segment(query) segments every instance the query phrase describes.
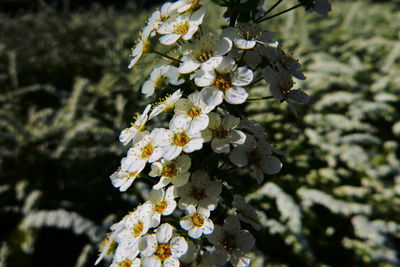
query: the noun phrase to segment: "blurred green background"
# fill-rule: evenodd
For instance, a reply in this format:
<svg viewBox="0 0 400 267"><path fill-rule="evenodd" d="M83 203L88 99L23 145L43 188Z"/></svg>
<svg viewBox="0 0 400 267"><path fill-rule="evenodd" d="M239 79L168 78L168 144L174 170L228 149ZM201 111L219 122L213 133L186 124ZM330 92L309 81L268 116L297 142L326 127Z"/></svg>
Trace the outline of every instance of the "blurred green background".
<svg viewBox="0 0 400 267"><path fill-rule="evenodd" d="M98 1L0 1L2 7L0 16L0 266L92 266L96 258L98 246L110 225L136 206L142 199L140 192L141 182L126 193L119 193L111 184L108 177L117 167L126 150L118 141L119 132L130 124L133 114L142 109L147 102L139 92L141 84L154 66L154 57L146 58L133 72L127 69L130 50L137 34L156 1ZM257 236L256 266L400 266L400 7L397 1L332 1L333 10L327 18L299 10L263 24L264 28L278 33L277 38L303 65L307 81L295 84L313 97L310 104L300 108L300 116L297 120L285 105L268 100L253 102L246 107L251 117L263 123L272 142L287 153L281 159L284 165L281 174L265 178L267 183L252 197L252 204L263 213L261 233L252 233ZM269 95L267 88L259 85L250 95ZM211 26L218 14L214 11L206 19ZM251 189L258 189L255 181Z"/></svg>

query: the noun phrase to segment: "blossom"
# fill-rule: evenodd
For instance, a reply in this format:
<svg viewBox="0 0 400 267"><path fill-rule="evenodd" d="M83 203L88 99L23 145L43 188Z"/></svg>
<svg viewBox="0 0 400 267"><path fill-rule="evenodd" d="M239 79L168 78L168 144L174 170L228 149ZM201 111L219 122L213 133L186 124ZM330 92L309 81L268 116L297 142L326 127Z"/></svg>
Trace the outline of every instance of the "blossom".
<svg viewBox="0 0 400 267"><path fill-rule="evenodd" d="M208 127L209 121L209 117L206 115L216 107L207 105L203 101L202 96L199 92L195 92L190 94L187 99L183 98L179 99L175 104L175 111L174 109L175 114L174 119L179 118L179 120L189 120L192 128L196 128L198 132L199 131L203 130Z"/></svg>
<svg viewBox="0 0 400 267"><path fill-rule="evenodd" d="M202 132L202 135L206 142L211 140L211 147L215 153L228 153L230 150L230 144L239 145L245 143L246 135L242 131L235 129L239 124L240 119L229 114L225 114L223 118L217 113L212 112L208 115L210 121L207 129Z"/></svg>
<svg viewBox="0 0 400 267"><path fill-rule="evenodd" d="M242 24L235 27L229 27L223 30L223 36L230 38L233 42L235 46L241 49L251 49L255 47L257 43L260 44L272 47L277 47L278 42L271 42L270 39L274 34L270 32L261 30L259 28L256 24Z"/></svg>
<svg viewBox="0 0 400 267"><path fill-rule="evenodd" d="M198 41L196 41L192 44L188 44L182 48L184 55L181 60L182 62L179 67L179 73L191 73L199 68L211 63L212 57L217 56L223 56L231 50L232 46L232 41L226 37L220 38L214 34L211 33L203 35Z"/></svg>
<svg viewBox="0 0 400 267"><path fill-rule="evenodd" d="M247 135L245 143L234 148L230 154L229 159L235 164L239 166L243 166L250 165L252 172L252 176L256 179L258 183L262 182L264 178L264 174L275 174L279 172L282 166L282 164L279 159L271 155L272 153L272 147L266 142L262 140L257 141L255 137L251 135Z"/></svg>
<svg viewBox="0 0 400 267"><path fill-rule="evenodd" d="M175 229L169 223L164 223L157 229L155 234L151 234L146 236L144 241L141 244L143 248L140 254L142 261L142 266L147 267L158 267L162 266L169 267L179 267L179 258L184 255L188 248L187 242L183 237L173 234Z"/></svg>
<svg viewBox="0 0 400 267"><path fill-rule="evenodd" d="M180 13L186 12L190 10L195 10L202 6L203 4L203 0L178 0L172 4L173 8L176 9L177 12Z"/></svg>
<svg viewBox="0 0 400 267"><path fill-rule="evenodd" d="M185 40L190 40L197 31L203 20L205 13L204 9L200 9L192 13L186 13L169 18L168 20L158 27L157 32L163 35L159 40L162 44L167 45L171 45L178 41L181 38Z"/></svg>
<svg viewBox="0 0 400 267"><path fill-rule="evenodd" d="M214 246L211 252L212 259L217 265L222 265L229 261L232 265L236 267L243 266L249 266L250 262L250 257L248 253L254 246L255 240L253 236L249 232L245 230L241 230L239 220L234 216L229 216L225 219L223 227L216 225L212 234L208 235L207 238Z"/></svg>
<svg viewBox="0 0 400 267"><path fill-rule="evenodd" d="M282 101L287 101L293 113L297 116L297 112L296 110L295 103L304 104L308 103L310 99L308 95L304 92L300 90L296 89L292 89L294 84L293 79L290 73L284 72L277 72L268 67L263 70L263 75L266 82L270 84L270 92L277 100Z"/></svg>
<svg viewBox="0 0 400 267"><path fill-rule="evenodd" d="M150 192L149 201L151 205L153 212L151 216L151 222L150 222L152 227L156 227L160 224L161 216L162 215L167 216L165 215L169 215L175 210L177 203L176 205L175 196L175 191L174 193L175 188L174 186L170 186L167 190L162 189L158 190L154 190L154 189Z"/></svg>
<svg viewBox="0 0 400 267"><path fill-rule="evenodd" d="M241 221L250 224L254 229L259 230L260 226L257 223L257 218L258 216L255 209L249 204L248 204L242 196L238 194L234 194L234 199L232 203L233 207L237 209L237 218Z"/></svg>
<svg viewBox="0 0 400 267"><path fill-rule="evenodd" d="M183 79L179 79L178 69L176 67L168 65L161 65L159 66L154 68L151 74L149 79L143 84L141 91L144 94L148 97L152 95L156 89L161 89L165 88L168 84L169 83L173 85L179 85L183 83L184 81Z"/></svg>
<svg viewBox="0 0 400 267"><path fill-rule="evenodd" d="M182 155L171 161L163 159L160 160L162 161L154 162L151 167L151 172L148 174L153 177L162 176L157 184L153 186L153 189L158 189L162 188L171 183L175 186L178 187L182 186L186 184L189 178L190 174L188 171L190 167L191 163L191 158L186 155Z"/></svg>
<svg viewBox="0 0 400 267"><path fill-rule="evenodd" d="M106 237L101 243L99 251L100 253L94 265L97 265L103 258L112 254L115 250L117 246L116 235L116 233L114 232L112 233L108 233Z"/></svg>
<svg viewBox="0 0 400 267"><path fill-rule="evenodd" d="M133 259L135 260L125 259L124 261L120 262L111 262L113 263L109 266L111 267L140 267L141 265L141 260L138 258Z"/></svg>
<svg viewBox="0 0 400 267"><path fill-rule="evenodd" d="M204 103L207 105L214 106L221 104L224 98L229 104L241 104L247 99L248 94L243 87L249 85L253 78L253 72L246 67L241 67L237 68L234 59L223 56L216 57L213 57L213 60L202 69L198 70L196 73L195 82L197 86L204 87L201 91Z"/></svg>
<svg viewBox="0 0 400 267"><path fill-rule="evenodd" d="M143 136L147 134L148 132L143 129L145 129L145 125L148 119L148 114L150 110L151 106L152 105L147 105L145 109L142 114L136 114L136 119L135 121L130 128L127 128L122 131L119 137L120 142L126 145L130 142L132 141L134 143L138 142L139 140L143 138Z"/></svg>
<svg viewBox="0 0 400 267"><path fill-rule="evenodd" d="M138 61L143 55L145 55L151 51L151 46L150 35L152 30L151 27L147 27L149 28L144 28L144 30L143 31L139 33L139 37L135 44L134 48L132 48L132 55L131 53L132 58L128 67L128 68L132 68Z"/></svg>
<svg viewBox="0 0 400 267"><path fill-rule="evenodd" d="M152 207L149 203L145 203L139 206L136 210L132 212L128 215L125 223L124 228L118 235L118 240L119 244L115 253L114 257L114 261L119 262L123 262L126 258L132 260L136 258L139 253L139 244L142 236L144 236L148 231L151 225L149 224L151 223L150 219L153 213Z"/></svg>
<svg viewBox="0 0 400 267"><path fill-rule="evenodd" d="M168 95L162 100L157 103L156 104L153 108L151 112L150 111L149 119L151 119L157 116L162 113L174 108L175 102L182 97L182 91L180 90L176 90L172 95Z"/></svg>
<svg viewBox="0 0 400 267"><path fill-rule="evenodd" d="M207 235L213 232L214 226L213 222L209 218L211 212L207 209L201 207L197 209L192 206L188 206L185 211L186 211L187 215L180 220L180 224L183 229L188 231L189 236L196 239L200 237L203 234Z"/></svg>
<svg viewBox="0 0 400 267"><path fill-rule="evenodd" d="M176 158L183 151L189 153L202 148L203 142L200 131L197 130L196 125L191 124L187 119L181 119L177 119L171 120L170 124L169 129L159 128L154 129L154 141L157 145L161 147L163 151L162 157L167 160L172 160Z"/></svg>
<svg viewBox="0 0 400 267"><path fill-rule="evenodd" d="M219 202L218 197L222 190L222 187L220 183L216 181L210 181L210 177L205 171L201 170L197 170L192 174L190 183L187 184L177 189L177 194L180 198L178 205L179 208L184 210L191 206L192 207L196 207L196 206L205 208L209 210L214 210Z"/></svg>
<svg viewBox="0 0 400 267"><path fill-rule="evenodd" d="M112 183L114 187L118 188L122 192L126 191L132 184L144 168L145 166L144 164L140 165L132 166L132 168L130 168L123 163L127 160L127 158L123 158L121 162L121 165L118 170L113 173L110 177Z"/></svg>
<svg viewBox="0 0 400 267"><path fill-rule="evenodd" d="M147 162L151 163L161 158L163 152L162 148L155 144L154 139L156 132L153 130L151 133L145 136L137 143L133 147L128 150L127 156L124 161L123 165L128 167L129 171L135 170L144 166Z"/></svg>

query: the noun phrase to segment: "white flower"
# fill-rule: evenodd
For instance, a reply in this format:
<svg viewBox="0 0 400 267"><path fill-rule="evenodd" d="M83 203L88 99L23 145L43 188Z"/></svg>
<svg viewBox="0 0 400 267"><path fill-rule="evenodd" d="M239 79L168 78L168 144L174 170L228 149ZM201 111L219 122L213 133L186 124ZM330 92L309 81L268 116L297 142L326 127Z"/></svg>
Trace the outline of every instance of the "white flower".
<svg viewBox="0 0 400 267"><path fill-rule="evenodd" d="M276 57L278 70L281 72L286 72L298 79L303 80L307 79L306 78L303 73L299 70L301 66L299 62L291 56L287 55L282 49L278 47L276 50Z"/></svg>
<svg viewBox="0 0 400 267"><path fill-rule="evenodd" d="M121 161L121 165L118 170L113 173L110 177L112 183L114 187L118 188L122 192L126 191L132 184L144 168L146 164L137 165L130 168L126 165L123 163L128 159L124 157Z"/></svg>
<svg viewBox="0 0 400 267"><path fill-rule="evenodd" d="M147 26L151 32L151 36L154 36L156 31L160 25L168 19L168 18L177 13L175 12L176 8L170 2L166 2L161 6L160 10L157 10L152 13L153 14L149 17L146 28Z"/></svg>
<svg viewBox="0 0 400 267"><path fill-rule="evenodd" d="M208 114L209 118L209 124L207 129L202 132L202 135L206 142L211 140L211 147L215 153L229 153L230 149L230 144L239 145L245 143L246 135L242 131L235 129L239 124L240 119L229 114L225 114L223 118L217 113L212 112Z"/></svg>
<svg viewBox="0 0 400 267"><path fill-rule="evenodd" d="M198 41L196 41L192 44L188 44L182 48L184 55L181 60L182 62L179 67L179 73L190 73L196 70L200 67L209 64L213 56L220 56L224 55L230 51L232 47L232 41L225 37L221 38L214 34L211 33L203 35Z"/></svg>
<svg viewBox="0 0 400 267"><path fill-rule="evenodd" d="M154 91L157 89L161 89L165 88L168 84L169 83L175 85L179 85L185 82L184 81L183 79L179 79L178 69L176 67L168 65L160 65L162 66L155 67L152 72L149 79L143 84L141 91L147 97L153 95Z"/></svg>
<svg viewBox="0 0 400 267"><path fill-rule="evenodd" d="M215 225L213 233L207 236L208 240L214 245L213 249L211 252L212 258L216 264L223 265L227 262L230 261L231 264L236 267L243 266L249 266L250 262L250 257L248 252L254 247L255 239L248 231L240 229L240 224L238 220L235 216L228 216L224 222L224 226Z"/></svg>
<svg viewBox="0 0 400 267"><path fill-rule="evenodd" d="M189 178L190 174L188 171L190 167L191 163L191 158L186 155L182 155L171 161L163 159L159 162L154 162L151 167L151 171L149 174L151 177L162 176L157 184L153 186L153 189L160 189L171 183L175 186L178 187L182 186L186 184Z"/></svg>
<svg viewBox="0 0 400 267"><path fill-rule="evenodd" d="M151 133L145 136L137 143L133 147L128 150L127 156L123 162L123 166L127 166L129 171L135 170L137 168L144 165L148 162L152 163L153 162L161 158L163 152L162 148L155 144L154 139L156 132L153 130Z"/></svg>
<svg viewBox="0 0 400 267"><path fill-rule="evenodd" d="M142 267L178 267L180 263L179 264L179 259L182 255L186 253L188 246L186 241L182 236L173 235L174 228L170 224L164 223L157 229L156 234L150 234L145 237L145 242L141 243L144 249L141 251Z"/></svg>
<svg viewBox="0 0 400 267"><path fill-rule="evenodd" d="M133 260L127 259L126 259L122 262L111 262L113 263L109 266L111 267L140 267L141 265L141 260L138 258L137 258Z"/></svg>
<svg viewBox="0 0 400 267"><path fill-rule="evenodd" d="M272 153L272 148L269 144L262 140L256 140L254 136L250 135L247 135L245 143L234 148L230 154L229 159L235 164L239 166L243 166L250 165L252 172L252 176L256 179L258 183L262 182L264 178L264 174L275 174L279 172L282 166L282 164L279 159L271 155Z"/></svg>
<svg viewBox="0 0 400 267"><path fill-rule="evenodd" d="M291 74L287 72L277 72L268 67L263 70L263 75L266 82L270 84L270 92L277 100L282 101L287 101L293 113L297 116L297 112L296 110L295 103L301 104L305 104L309 102L310 98L307 94L300 90L296 89L292 89L294 84L293 79Z"/></svg>
<svg viewBox="0 0 400 267"><path fill-rule="evenodd" d="M203 5L203 0L178 0L172 4L173 8L179 13L181 13L192 10L196 10L197 9Z"/></svg>
<svg viewBox="0 0 400 267"><path fill-rule="evenodd" d="M233 206L237 209L238 215L237 213L237 218L241 221L242 221L251 225L255 230L259 230L260 226L257 223L257 218L258 216L256 211L251 205L247 203L243 197L240 195L236 194L234 195Z"/></svg>
<svg viewBox="0 0 400 267"><path fill-rule="evenodd" d="M100 247L99 251L100 253L94 265L97 265L103 258L111 255L115 250L117 246L116 237L117 233L116 232L112 232L112 233L107 234L106 238L102 241Z"/></svg>
<svg viewBox="0 0 400 267"><path fill-rule="evenodd" d="M196 208L192 206L188 206L185 211L186 211L187 215L180 220L180 224L183 229L187 231L190 237L197 239L203 234L207 235L212 233L214 228L213 222L209 219L210 213L208 209L200 207L196 211Z"/></svg>
<svg viewBox="0 0 400 267"><path fill-rule="evenodd" d="M195 260L197 264L197 259L199 252L200 246L196 245L193 241L189 240L188 242L187 240L188 246L188 248L186 252L179 260L188 266L192 266L190 264L194 262Z"/></svg>
<svg viewBox="0 0 400 267"><path fill-rule="evenodd" d="M259 123L256 121L245 118L246 119L241 120L239 127L240 128L249 132L254 135L258 138L260 139L264 139L266 136L265 130L263 126Z"/></svg>
<svg viewBox="0 0 400 267"><path fill-rule="evenodd" d="M223 30L223 35L229 38L233 41L235 46L241 49L251 49L255 47L257 43L268 46L273 47L277 47L279 42L271 42L270 39L274 34L266 31L260 30L256 24L243 24L236 27L229 27Z"/></svg>
<svg viewBox="0 0 400 267"><path fill-rule="evenodd" d="M150 119L154 118L155 117L163 112L167 112L168 110L173 109L176 101L182 97L182 91L180 90L176 90L172 95L168 95L161 101L157 103L156 104L150 113L149 118Z"/></svg>
<svg viewBox="0 0 400 267"><path fill-rule="evenodd" d="M241 104L247 99L248 94L243 87L249 85L253 78L253 72L246 67L242 67L236 68L235 61L231 58L223 56L216 57L213 57L211 62L196 72L195 82L197 86L204 87L201 91L204 103L210 106L216 106L222 103L224 98L229 104Z"/></svg>
<svg viewBox="0 0 400 267"><path fill-rule="evenodd" d="M186 119L191 121L191 128L195 128L199 131L203 130L208 127L209 122L209 118L207 114L216 107L204 104L201 94L198 92L194 92L188 96L188 99L182 98L178 100L175 104L175 114L174 119L178 117L181 121Z"/></svg>
<svg viewBox="0 0 400 267"><path fill-rule="evenodd" d="M220 183L216 181L210 181L210 177L205 171L201 170L197 170L192 174L191 178L191 182L177 189L177 194L180 198L178 205L180 209L186 209L189 207L196 207L196 206L205 208L209 210L214 210L217 206L219 200L218 197L222 190L222 187Z"/></svg>
<svg viewBox="0 0 400 267"><path fill-rule="evenodd" d="M148 118L148 114L150 110L151 106L152 105L147 105L145 109L142 114L136 114L136 119L135 121L130 128L127 128L122 131L119 137L119 141L125 145L132 141L134 143L138 142L145 135L149 132L145 131L144 132L146 121L147 123Z"/></svg>
<svg viewBox="0 0 400 267"><path fill-rule="evenodd" d="M163 158L167 160L172 160L179 156L182 151L189 153L202 148L203 144L203 138L201 137L201 133L196 127L192 127L191 122L186 119L178 118L173 119L170 123L169 129L159 128L154 129L155 134L154 137L154 142L158 145L163 149Z"/></svg>
<svg viewBox="0 0 400 267"><path fill-rule="evenodd" d="M176 205L175 196L175 188L174 186L170 186L167 190L162 189L158 190L154 190L154 189L150 192L149 201L152 207L153 213L151 217L151 227L157 227L160 223L161 219L161 215L165 215L163 216L169 215L175 210L177 203Z"/></svg>
<svg viewBox="0 0 400 267"><path fill-rule="evenodd" d="M163 35L159 40L162 44L167 45L171 45L178 41L181 38L185 40L190 40L197 31L203 20L205 13L204 9L200 9L191 14L187 13L183 14L172 17L158 27L157 32Z"/></svg>
<svg viewBox="0 0 400 267"><path fill-rule="evenodd" d="M128 68L132 68L142 56L150 52L151 50L151 43L149 39L150 37L151 32L151 28L149 27L150 28L145 28L143 32L139 33L139 37L133 49L132 50L132 55L131 53L132 58L128 67Z"/></svg>
<svg viewBox="0 0 400 267"><path fill-rule="evenodd" d="M153 213L152 207L149 203L145 203L139 206L136 210L130 213L127 217L125 225L123 230L118 235L118 242L119 244L114 256L114 260L117 262L121 262L127 259L132 260L136 258L139 253L139 244L142 236L144 236L148 231L151 223L150 219Z"/></svg>

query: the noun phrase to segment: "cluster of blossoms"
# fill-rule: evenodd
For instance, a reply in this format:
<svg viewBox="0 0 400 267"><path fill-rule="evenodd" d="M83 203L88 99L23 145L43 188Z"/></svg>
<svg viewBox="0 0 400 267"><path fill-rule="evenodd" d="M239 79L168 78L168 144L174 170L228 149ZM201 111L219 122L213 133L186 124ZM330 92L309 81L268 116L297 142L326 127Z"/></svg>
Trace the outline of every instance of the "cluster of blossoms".
<svg viewBox="0 0 400 267"><path fill-rule="evenodd" d="M146 178L152 182L148 199L127 215L119 222L111 226L111 231L103 242L97 263L105 257L112 260L111 266L187 266L220 266L229 263L234 266L247 266L251 263L249 253L255 244L255 239L249 230L244 230L242 226L252 227L254 231L258 229L257 214L238 192L240 188L233 188L229 182L236 178L232 172L240 168L241 172L254 178L257 183L262 183L265 175L277 174L283 166L277 156L282 153L268 142L264 128L256 122L247 119L242 115L243 103L249 100L250 87L263 80L268 84L272 96L280 101L286 101L296 115L295 103L305 104L309 97L299 89L293 89L295 79L305 79L297 60L285 53L279 43L273 40L274 34L260 28L256 21L235 23L238 14L230 17L228 25L219 33L207 32L202 29L206 1L194 0L180 0L173 3L166 3L150 16L136 43L129 68L133 68L141 58L151 54L162 56L165 60L158 63L142 86L141 91L145 96L165 95L160 101L148 105L141 114L137 114L130 128L123 130L120 135L120 142L130 147L119 168L110 176L112 184L122 192L128 190L135 180ZM155 50L158 42L166 51ZM224 191L230 198L223 197Z"/></svg>

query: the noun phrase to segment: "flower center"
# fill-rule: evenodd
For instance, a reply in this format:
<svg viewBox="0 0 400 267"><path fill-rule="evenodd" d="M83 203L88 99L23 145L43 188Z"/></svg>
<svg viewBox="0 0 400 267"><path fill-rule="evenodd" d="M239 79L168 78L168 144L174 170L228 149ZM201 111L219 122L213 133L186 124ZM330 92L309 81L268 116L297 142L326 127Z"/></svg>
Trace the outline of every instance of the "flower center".
<svg viewBox="0 0 400 267"><path fill-rule="evenodd" d="M127 175L129 175L129 179L130 178L136 177L137 173L138 172L133 171L135 172L131 172Z"/></svg>
<svg viewBox="0 0 400 267"><path fill-rule="evenodd" d="M154 84L156 90L157 89L161 89L165 87L166 86L167 78L164 76L162 75L158 77Z"/></svg>
<svg viewBox="0 0 400 267"><path fill-rule="evenodd" d="M202 189L200 189L193 187L190 194L194 199L199 200L205 199L207 197L204 190Z"/></svg>
<svg viewBox="0 0 400 267"><path fill-rule="evenodd" d="M175 33L179 34L180 35L184 35L188 32L189 28L189 24L188 21L183 21L178 24L175 24Z"/></svg>
<svg viewBox="0 0 400 267"><path fill-rule="evenodd" d="M136 237L141 236L139 235L143 232L144 226L143 222L139 221L133 226L132 230L133 228L132 234Z"/></svg>
<svg viewBox="0 0 400 267"><path fill-rule="evenodd" d="M213 130L213 135L214 137L219 139L223 139L227 138L228 134L229 134L229 130L222 128L224 127L220 127L218 128Z"/></svg>
<svg viewBox="0 0 400 267"><path fill-rule="evenodd" d="M174 145L182 147L188 144L190 140L190 137L184 132L180 133L178 133L174 135L173 139Z"/></svg>
<svg viewBox="0 0 400 267"><path fill-rule="evenodd" d="M173 164L169 164L164 166L163 165L162 174L162 175L170 178L176 176L177 174L177 170L178 172L177 167Z"/></svg>
<svg viewBox="0 0 400 267"><path fill-rule="evenodd" d="M147 145L143 147L141 152L142 152L141 156L143 159L148 158L151 156L155 148L151 143L148 143Z"/></svg>
<svg viewBox="0 0 400 267"><path fill-rule="evenodd" d="M169 244L159 244L156 250L155 254L161 261L165 261L167 259L172 255L171 250Z"/></svg>
<svg viewBox="0 0 400 267"><path fill-rule="evenodd" d="M261 164L261 162L263 158L256 150L252 150L248 155L248 160L250 165L260 166Z"/></svg>
<svg viewBox="0 0 400 267"><path fill-rule="evenodd" d="M197 213L193 215L191 219L192 219L192 221L193 225L197 227L201 227L204 223L204 219L203 216Z"/></svg>
<svg viewBox="0 0 400 267"><path fill-rule="evenodd" d="M151 42L149 40L145 40L143 43L142 53L145 54L149 52L150 52L151 48Z"/></svg>
<svg viewBox="0 0 400 267"><path fill-rule="evenodd" d="M247 32L243 32L243 38L250 41L256 40L260 37L262 33L261 32L259 33L252 32L250 31L245 31Z"/></svg>
<svg viewBox="0 0 400 267"><path fill-rule="evenodd" d="M130 267L132 263L133 262L128 259L127 259L122 262L118 264L118 267Z"/></svg>
<svg viewBox="0 0 400 267"><path fill-rule="evenodd" d="M219 90L224 92L228 91L231 87L232 86L231 79L229 74L218 74L218 75L215 80L215 87Z"/></svg>
<svg viewBox="0 0 400 267"><path fill-rule="evenodd" d="M225 235L224 238L222 242L222 244L224 247L228 252L234 249L235 247L235 236L231 235L226 232L225 231Z"/></svg>
<svg viewBox="0 0 400 267"><path fill-rule="evenodd" d="M280 90L283 95L286 96L288 95L290 91L294 84L293 79L290 77L289 79L285 79L281 80L280 85Z"/></svg>
<svg viewBox="0 0 400 267"><path fill-rule="evenodd" d="M213 51L203 50L202 50L200 54L196 58L198 61L202 63L210 59L213 55Z"/></svg>
<svg viewBox="0 0 400 267"><path fill-rule="evenodd" d="M193 118L198 117L202 113L200 108L194 107L192 107L187 113L187 115Z"/></svg>
<svg viewBox="0 0 400 267"><path fill-rule="evenodd" d="M160 202L158 202L155 206L154 210L156 213L160 213L160 214L168 207L168 203L164 200Z"/></svg>

